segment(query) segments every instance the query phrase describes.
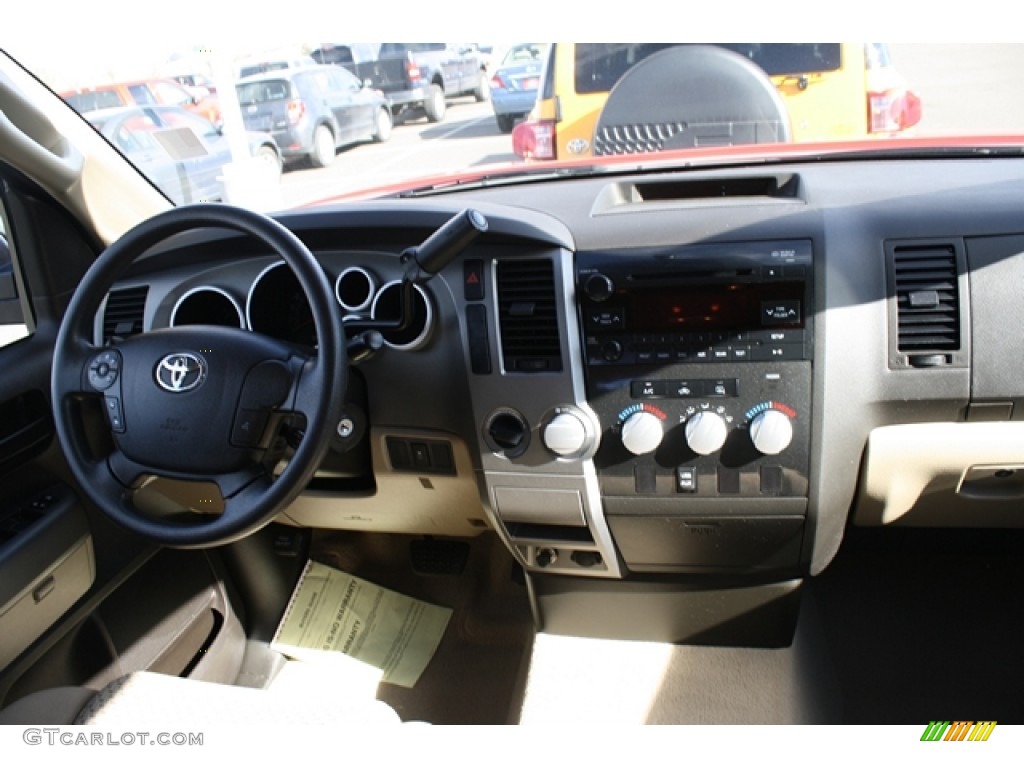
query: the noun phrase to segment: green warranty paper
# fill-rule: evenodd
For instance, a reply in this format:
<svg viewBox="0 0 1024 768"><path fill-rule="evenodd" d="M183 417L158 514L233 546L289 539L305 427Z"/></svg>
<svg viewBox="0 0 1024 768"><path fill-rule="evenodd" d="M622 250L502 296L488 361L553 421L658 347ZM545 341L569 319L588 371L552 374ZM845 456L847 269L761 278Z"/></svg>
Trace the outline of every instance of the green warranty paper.
<svg viewBox="0 0 1024 768"><path fill-rule="evenodd" d="M299 660L312 660L325 651L341 652L382 671L382 681L405 687L414 686L438 647L452 613L451 609L433 605L381 587L320 563L309 561L270 647L286 655Z"/></svg>

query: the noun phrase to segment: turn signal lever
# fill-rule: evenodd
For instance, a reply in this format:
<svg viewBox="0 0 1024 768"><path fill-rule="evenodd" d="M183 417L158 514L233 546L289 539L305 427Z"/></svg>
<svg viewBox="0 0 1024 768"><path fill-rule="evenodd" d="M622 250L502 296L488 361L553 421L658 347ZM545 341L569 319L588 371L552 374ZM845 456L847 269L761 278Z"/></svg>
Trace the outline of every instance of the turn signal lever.
<svg viewBox="0 0 1024 768"><path fill-rule="evenodd" d="M419 245L406 249L399 258L405 270L401 283L398 316L390 319L369 319L355 318L344 323L349 335L348 347L351 361L356 362L367 359L381 347L380 333L384 331L404 331L414 319L415 285L423 285L436 275L488 228L488 221L480 212L473 209L465 209L450 219Z"/></svg>

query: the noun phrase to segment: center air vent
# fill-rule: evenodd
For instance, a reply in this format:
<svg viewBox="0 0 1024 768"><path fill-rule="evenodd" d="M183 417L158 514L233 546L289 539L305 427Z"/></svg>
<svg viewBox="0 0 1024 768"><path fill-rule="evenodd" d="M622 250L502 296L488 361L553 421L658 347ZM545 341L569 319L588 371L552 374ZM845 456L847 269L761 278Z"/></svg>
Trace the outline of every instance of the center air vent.
<svg viewBox="0 0 1024 768"><path fill-rule="evenodd" d="M561 350L558 323L554 268L551 260L500 261L497 265L497 291L501 345L505 371L529 373L562 371Z"/></svg>
<svg viewBox="0 0 1024 768"><path fill-rule="evenodd" d="M108 296L103 319L103 343L109 342L112 337L128 337L142 332L144 316L145 304L148 292L148 286L140 286L131 288L113 291Z"/></svg>
<svg viewBox="0 0 1024 768"><path fill-rule="evenodd" d="M889 244L887 248L890 262L890 280L896 304L896 351L906 365L919 366L927 361L928 365L953 362L952 355L945 354L961 350L961 318L958 276L961 272L959 252L953 243L933 244Z"/></svg>

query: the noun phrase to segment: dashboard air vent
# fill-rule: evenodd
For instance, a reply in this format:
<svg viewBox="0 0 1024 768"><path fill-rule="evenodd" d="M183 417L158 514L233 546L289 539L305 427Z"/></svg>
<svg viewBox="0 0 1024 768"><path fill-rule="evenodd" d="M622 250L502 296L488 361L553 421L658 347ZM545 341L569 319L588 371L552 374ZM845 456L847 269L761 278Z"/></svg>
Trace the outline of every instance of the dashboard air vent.
<svg viewBox="0 0 1024 768"><path fill-rule="evenodd" d="M511 372L534 373L558 371L562 370L554 269L551 260L534 259L519 261L500 261L497 266L497 291L501 345L505 371Z"/></svg>
<svg viewBox="0 0 1024 768"><path fill-rule="evenodd" d="M108 296L103 319L103 339L106 344L113 337L128 337L142 332L145 306L149 286L139 286L131 288L113 291Z"/></svg>
<svg viewBox="0 0 1024 768"><path fill-rule="evenodd" d="M958 288L958 256L956 247L950 243L935 244L891 245L890 250L892 286L896 301L897 349L899 353L913 356L960 350L961 346L960 298Z"/></svg>

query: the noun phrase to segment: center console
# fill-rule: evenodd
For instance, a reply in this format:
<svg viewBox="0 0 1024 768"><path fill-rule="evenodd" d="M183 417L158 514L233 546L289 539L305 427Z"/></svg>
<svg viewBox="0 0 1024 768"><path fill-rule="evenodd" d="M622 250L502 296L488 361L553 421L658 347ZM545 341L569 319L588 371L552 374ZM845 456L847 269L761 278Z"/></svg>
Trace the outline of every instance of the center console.
<svg viewBox="0 0 1024 768"><path fill-rule="evenodd" d="M586 364L586 398L602 425L600 446L594 457L605 515L614 540L628 570L642 572L738 572L786 570L797 566L804 532L809 470L813 314L811 242L801 240L691 246L673 249L578 253L576 278Z"/></svg>
<svg viewBox="0 0 1024 768"><path fill-rule="evenodd" d="M814 319L812 242L804 239L577 252L559 251L526 261L496 259L487 272L483 303L493 297L493 314L471 302L465 307L475 406L481 430L484 478L495 522L522 563L533 572L619 579L635 574L709 574L727 577L787 578L798 572L808 510ZM497 345L494 363L479 367L484 342L490 336Z"/></svg>

